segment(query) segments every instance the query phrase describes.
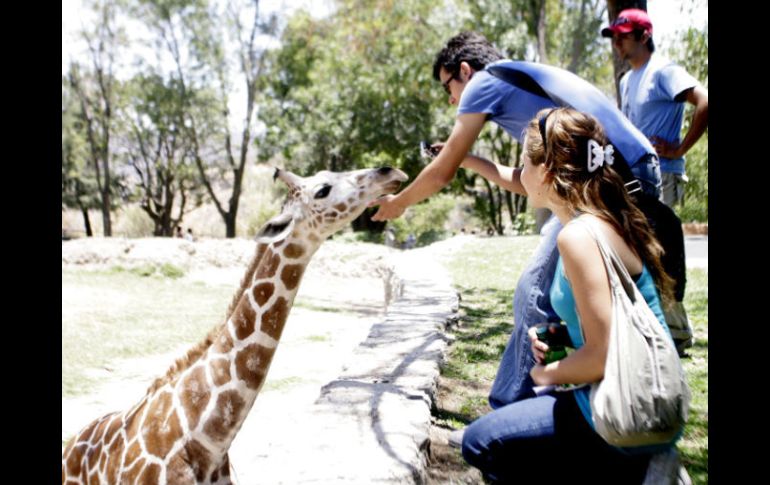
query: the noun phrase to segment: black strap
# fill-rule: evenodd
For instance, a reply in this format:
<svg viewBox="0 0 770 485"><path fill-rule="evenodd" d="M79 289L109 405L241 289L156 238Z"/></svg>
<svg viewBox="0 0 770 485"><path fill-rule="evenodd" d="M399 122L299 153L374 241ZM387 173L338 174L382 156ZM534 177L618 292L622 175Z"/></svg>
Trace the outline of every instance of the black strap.
<svg viewBox="0 0 770 485"><path fill-rule="evenodd" d="M551 101L559 105L560 103L552 99L539 84L531 77L527 74L520 71L492 65L487 67L485 70L499 79L525 91ZM621 159L619 163L614 164L613 167L621 176L626 184L628 193L636 192L641 189L641 186L632 173L627 161L622 156L619 151L615 150L615 160Z"/></svg>
<svg viewBox="0 0 770 485"><path fill-rule="evenodd" d="M538 83L527 74L523 72L504 68L497 66L488 66L485 70L494 76L518 88L536 95L545 99L549 99L557 104L545 91Z"/></svg>

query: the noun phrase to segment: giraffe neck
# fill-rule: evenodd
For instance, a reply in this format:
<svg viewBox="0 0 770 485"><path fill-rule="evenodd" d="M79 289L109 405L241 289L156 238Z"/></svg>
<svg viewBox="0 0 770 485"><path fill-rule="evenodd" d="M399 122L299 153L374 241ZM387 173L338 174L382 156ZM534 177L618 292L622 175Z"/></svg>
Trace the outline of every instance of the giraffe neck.
<svg viewBox="0 0 770 485"><path fill-rule="evenodd" d="M195 365L186 370L174 386L175 402L179 403L190 436L204 445L214 462L225 455L252 406L264 382L305 269L320 243L307 242L293 235L278 243L268 245L261 257L250 285L243 293L239 301L207 351Z"/></svg>

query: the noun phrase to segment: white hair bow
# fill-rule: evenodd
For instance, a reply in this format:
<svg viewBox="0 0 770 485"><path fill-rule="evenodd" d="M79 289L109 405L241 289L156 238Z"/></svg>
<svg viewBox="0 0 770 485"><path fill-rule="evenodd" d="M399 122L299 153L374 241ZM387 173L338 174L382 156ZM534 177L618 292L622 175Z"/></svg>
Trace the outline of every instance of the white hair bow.
<svg viewBox="0 0 770 485"><path fill-rule="evenodd" d="M588 139L588 171L593 172L598 168L605 164L612 165L614 161L613 155L614 153L614 147L610 144L603 147L596 141L592 139Z"/></svg>

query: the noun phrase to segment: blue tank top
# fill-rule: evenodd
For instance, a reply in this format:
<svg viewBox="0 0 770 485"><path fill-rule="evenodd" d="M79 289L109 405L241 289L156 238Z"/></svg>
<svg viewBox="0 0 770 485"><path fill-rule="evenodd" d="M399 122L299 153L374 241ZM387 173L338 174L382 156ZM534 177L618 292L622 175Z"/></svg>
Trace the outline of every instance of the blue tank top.
<svg viewBox="0 0 770 485"><path fill-rule="evenodd" d="M575 349L582 347L584 342L575 302L574 295L569 282L566 277L561 256L559 256L557 262L553 283L550 292L551 303L554 310L565 323ZM671 335L662 310L660 298L652 276L644 263L642 273L634 279L637 287L647 303L670 337ZM575 389L574 394L577 403L583 415L591 427L594 428L590 403L590 385ZM681 437L682 431L668 444L621 449L628 452L639 453L647 453L659 451L668 447L676 442Z"/></svg>

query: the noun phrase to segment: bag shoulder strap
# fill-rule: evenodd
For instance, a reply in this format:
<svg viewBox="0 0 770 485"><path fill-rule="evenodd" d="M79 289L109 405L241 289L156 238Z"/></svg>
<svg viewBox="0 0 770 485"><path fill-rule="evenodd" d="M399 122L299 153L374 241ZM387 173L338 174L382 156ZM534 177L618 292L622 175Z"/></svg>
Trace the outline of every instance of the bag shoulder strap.
<svg viewBox="0 0 770 485"><path fill-rule="evenodd" d="M589 221L575 217L569 224L577 223L582 227L586 229L596 242L604 261L611 286L621 286L632 302L636 302L636 295L637 291L636 286L627 269L614 249L608 242L603 233L595 228Z"/></svg>

